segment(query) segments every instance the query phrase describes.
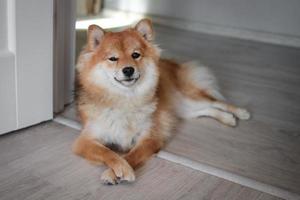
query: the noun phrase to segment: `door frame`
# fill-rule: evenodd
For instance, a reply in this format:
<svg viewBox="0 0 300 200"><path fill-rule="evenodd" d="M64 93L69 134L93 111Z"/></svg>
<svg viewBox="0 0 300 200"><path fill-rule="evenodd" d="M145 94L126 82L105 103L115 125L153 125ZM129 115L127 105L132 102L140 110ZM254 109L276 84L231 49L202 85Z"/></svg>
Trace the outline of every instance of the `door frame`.
<svg viewBox="0 0 300 200"><path fill-rule="evenodd" d="M75 42L76 38L76 32L75 28L76 18L76 1L72 0L54 0L54 22L53 26L54 30L53 43L53 112L56 113L62 112L66 104L70 104L73 100L74 83L75 75L75 52L76 46Z"/></svg>

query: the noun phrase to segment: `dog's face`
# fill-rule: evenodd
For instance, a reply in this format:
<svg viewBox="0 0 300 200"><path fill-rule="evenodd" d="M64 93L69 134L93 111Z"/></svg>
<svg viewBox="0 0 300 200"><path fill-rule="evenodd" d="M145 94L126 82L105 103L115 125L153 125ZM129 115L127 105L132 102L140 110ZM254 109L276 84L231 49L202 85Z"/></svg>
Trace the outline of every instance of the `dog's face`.
<svg viewBox="0 0 300 200"><path fill-rule="evenodd" d="M88 32L88 39L87 50L91 53L90 62L90 67L89 80L100 87L108 89L111 91L119 93L135 93L144 91L153 87L157 84L158 70L156 64L159 57L159 51L157 47L152 44L153 36L153 32L151 22L145 18L137 24L135 28L127 29L121 32L109 32L105 33L101 28L95 25L90 25Z"/></svg>

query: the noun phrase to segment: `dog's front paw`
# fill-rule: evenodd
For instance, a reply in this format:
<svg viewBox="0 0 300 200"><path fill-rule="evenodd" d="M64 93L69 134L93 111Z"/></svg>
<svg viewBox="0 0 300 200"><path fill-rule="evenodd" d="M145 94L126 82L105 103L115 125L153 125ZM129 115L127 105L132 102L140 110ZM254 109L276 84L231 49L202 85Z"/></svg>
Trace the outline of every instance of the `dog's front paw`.
<svg viewBox="0 0 300 200"><path fill-rule="evenodd" d="M248 120L250 118L250 114L246 109L238 108L235 114L236 114L236 117L242 120Z"/></svg>
<svg viewBox="0 0 300 200"><path fill-rule="evenodd" d="M237 125L236 119L233 114L229 113L225 113L222 117L222 122L227 125L230 126L234 127L235 126Z"/></svg>
<svg viewBox="0 0 300 200"><path fill-rule="evenodd" d="M119 179L120 181L124 181L133 182L135 180L135 176L134 171L130 165L128 164L126 160L123 160L117 163L113 166L112 165L112 169L118 180Z"/></svg>
<svg viewBox="0 0 300 200"><path fill-rule="evenodd" d="M102 180L104 184L110 185L114 185L119 183L120 180L117 177L111 168L110 168L106 170L102 173L101 177L101 181Z"/></svg>

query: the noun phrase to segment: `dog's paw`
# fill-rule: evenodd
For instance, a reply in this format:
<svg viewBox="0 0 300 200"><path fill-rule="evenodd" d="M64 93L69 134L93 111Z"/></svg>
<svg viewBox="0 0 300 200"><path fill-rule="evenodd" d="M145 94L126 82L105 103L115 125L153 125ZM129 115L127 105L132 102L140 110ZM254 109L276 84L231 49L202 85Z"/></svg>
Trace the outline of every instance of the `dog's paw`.
<svg viewBox="0 0 300 200"><path fill-rule="evenodd" d="M135 180L135 176L134 171L130 165L128 164L126 160L123 160L123 161L116 163L113 167L112 165L112 169L118 180L119 179L120 181L124 181L133 182Z"/></svg>
<svg viewBox="0 0 300 200"><path fill-rule="evenodd" d="M246 109L238 108L235 114L236 114L236 117L242 120L248 120L250 118L250 114Z"/></svg>
<svg viewBox="0 0 300 200"><path fill-rule="evenodd" d="M225 113L222 118L222 122L227 125L230 126L234 127L235 125L236 127L237 123L236 119L233 114L229 113Z"/></svg>
<svg viewBox="0 0 300 200"><path fill-rule="evenodd" d="M102 182L105 184L110 185L114 185L118 184L120 180L117 177L111 168L110 168L106 170L102 173L101 178Z"/></svg>

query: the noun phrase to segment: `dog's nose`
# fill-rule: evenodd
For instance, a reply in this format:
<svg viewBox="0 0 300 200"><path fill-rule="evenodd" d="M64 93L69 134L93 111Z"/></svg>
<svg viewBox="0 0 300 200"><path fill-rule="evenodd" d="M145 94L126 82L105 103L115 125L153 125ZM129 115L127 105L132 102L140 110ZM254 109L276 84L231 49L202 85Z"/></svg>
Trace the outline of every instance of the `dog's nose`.
<svg viewBox="0 0 300 200"><path fill-rule="evenodd" d="M133 75L134 71L134 68L132 67L126 67L122 69L122 73L123 72L125 76L129 77Z"/></svg>

